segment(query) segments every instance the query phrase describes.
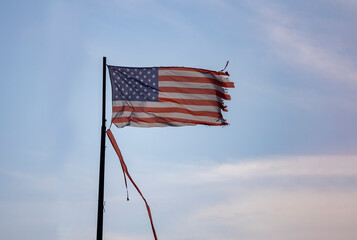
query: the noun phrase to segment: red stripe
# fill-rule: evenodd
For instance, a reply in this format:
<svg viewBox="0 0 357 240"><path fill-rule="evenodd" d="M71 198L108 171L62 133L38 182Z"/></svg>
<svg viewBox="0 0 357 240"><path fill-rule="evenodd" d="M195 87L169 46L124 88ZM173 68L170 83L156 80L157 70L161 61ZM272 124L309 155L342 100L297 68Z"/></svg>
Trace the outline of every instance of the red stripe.
<svg viewBox="0 0 357 240"><path fill-rule="evenodd" d="M119 118L114 118L112 119L112 123L117 123L128 122L133 121L131 122L136 122L141 123L139 122L146 123L166 123L175 122L193 124L200 124L217 126L224 125L224 123L214 123L201 121L197 121L185 119L177 118L158 117L148 118L144 118L126 117L117 117Z"/></svg>
<svg viewBox="0 0 357 240"><path fill-rule="evenodd" d="M137 112L158 113L180 113L189 114L195 116L204 116L222 118L222 116L220 112L200 111L191 111L187 109L183 108L175 107L166 108L154 107L133 107L125 105L126 106L114 107L113 108L113 112L122 112L126 111L133 112Z"/></svg>
<svg viewBox="0 0 357 240"><path fill-rule="evenodd" d="M151 210L145 198L141 192L139 188L136 184L132 178L124 161L123 157L115 139L110 129L108 129L107 132L107 134L112 144L112 145L116 152L118 156L122 167L123 173L127 175L129 179L132 183L144 201L146 206L152 229L152 230L155 240L158 240L157 236L153 222Z"/></svg>
<svg viewBox="0 0 357 240"><path fill-rule="evenodd" d="M225 94L217 90L213 89L209 89L193 88L189 88L171 87L159 87L159 91L162 92L182 93L187 94L202 94L215 95L227 100L230 100L231 98L229 94Z"/></svg>
<svg viewBox="0 0 357 240"><path fill-rule="evenodd" d="M210 73L216 75L224 75L229 76L228 72L221 72L209 70L196 68L179 67L159 67L159 70L173 70L190 71L206 73Z"/></svg>
<svg viewBox="0 0 357 240"><path fill-rule="evenodd" d="M166 81L183 82L202 83L209 83L214 84L218 86L229 88L234 88L234 83L232 82L224 82L214 79L210 78L194 77L177 76L167 75L159 75L159 81Z"/></svg>

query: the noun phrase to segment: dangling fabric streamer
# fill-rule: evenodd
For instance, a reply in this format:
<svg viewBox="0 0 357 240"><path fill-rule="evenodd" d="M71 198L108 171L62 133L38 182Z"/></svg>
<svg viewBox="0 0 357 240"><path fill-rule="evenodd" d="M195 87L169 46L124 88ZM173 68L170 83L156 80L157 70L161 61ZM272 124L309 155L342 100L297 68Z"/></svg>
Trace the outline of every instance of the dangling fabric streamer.
<svg viewBox="0 0 357 240"><path fill-rule="evenodd" d="M229 59L226 63L225 67L219 72L224 72L224 71L227 67L229 63ZM227 71L226 73L229 75Z"/></svg>
<svg viewBox="0 0 357 240"><path fill-rule="evenodd" d="M108 129L107 132L107 134L112 144L112 145L116 152L119 158L122 168L124 174L125 184L127 189L127 183L125 175L126 176L127 176L134 186L144 201L145 202L149 218L150 218L151 225L153 233L155 240L158 240L154 226L152 218L152 216L150 208L146 200L142 194L138 187L133 180L129 173L120 150L112 133L110 129ZM127 192L127 199L129 199L128 196L128 189Z"/></svg>

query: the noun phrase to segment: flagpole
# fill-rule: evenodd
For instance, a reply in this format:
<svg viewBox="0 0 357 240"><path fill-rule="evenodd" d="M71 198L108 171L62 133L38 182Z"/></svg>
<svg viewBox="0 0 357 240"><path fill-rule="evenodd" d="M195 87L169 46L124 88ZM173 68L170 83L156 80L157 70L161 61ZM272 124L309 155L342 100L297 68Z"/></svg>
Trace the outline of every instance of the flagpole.
<svg viewBox="0 0 357 240"><path fill-rule="evenodd" d="M103 222L104 200L104 184L105 162L105 143L106 121L105 117L106 99L106 57L103 57L103 83L102 104L102 116L101 137L100 159L99 181L98 200L98 206L97 227L97 240L102 240L103 236Z"/></svg>

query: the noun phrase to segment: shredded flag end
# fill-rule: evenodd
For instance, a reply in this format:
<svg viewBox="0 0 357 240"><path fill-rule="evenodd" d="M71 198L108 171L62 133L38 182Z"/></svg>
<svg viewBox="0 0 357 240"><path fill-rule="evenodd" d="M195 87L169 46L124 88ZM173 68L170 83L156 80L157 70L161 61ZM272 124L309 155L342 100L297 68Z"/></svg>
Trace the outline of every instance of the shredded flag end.
<svg viewBox="0 0 357 240"><path fill-rule="evenodd" d="M224 77L225 80L226 78L226 83L232 84L228 87L224 87L224 88L226 99L222 99L221 111L222 110L224 112L228 112L227 105L224 105L224 100L231 100L231 96L228 93L228 88L235 88L235 86L234 82L230 81L228 77ZM226 119L223 119L222 127L223 126L227 126L231 124L227 123ZM228 76L230 76L228 72L227 71L225 72L221 72L227 75Z"/></svg>
<svg viewBox="0 0 357 240"><path fill-rule="evenodd" d="M228 76L230 76L230 73L229 75L228 71L224 72L222 72Z"/></svg>
<svg viewBox="0 0 357 240"><path fill-rule="evenodd" d="M230 125L227 121L226 119L223 119L222 127L225 127Z"/></svg>

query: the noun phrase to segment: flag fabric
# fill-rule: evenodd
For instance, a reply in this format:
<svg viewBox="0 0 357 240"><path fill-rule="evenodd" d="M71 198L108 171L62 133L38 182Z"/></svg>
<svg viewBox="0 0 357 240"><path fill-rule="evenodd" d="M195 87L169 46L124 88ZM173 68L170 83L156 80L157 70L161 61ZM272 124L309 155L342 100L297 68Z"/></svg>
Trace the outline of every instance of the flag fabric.
<svg viewBox="0 0 357 240"><path fill-rule="evenodd" d="M121 128L126 126L141 127L158 127L195 125L199 124L216 126L227 125L226 121L222 115L222 111L227 111L224 101L232 99L227 92L227 88L234 88L234 83L229 81L227 72L206 70L204 69L181 67L145 67L141 68L114 66L108 66L112 88L112 94L113 108L112 123Z"/></svg>
<svg viewBox="0 0 357 240"><path fill-rule="evenodd" d="M115 139L110 129L109 129L105 132L107 132L107 135L111 142L113 147L117 154L123 171L125 184L127 192L127 200L129 201L128 189L127 184L126 176L127 176L134 186L142 198L145 203L150 221L152 229L152 230L155 240L158 240L156 232L153 221L152 216L151 210L147 201L141 192L139 188L135 182L134 181L129 172L123 157Z"/></svg>

